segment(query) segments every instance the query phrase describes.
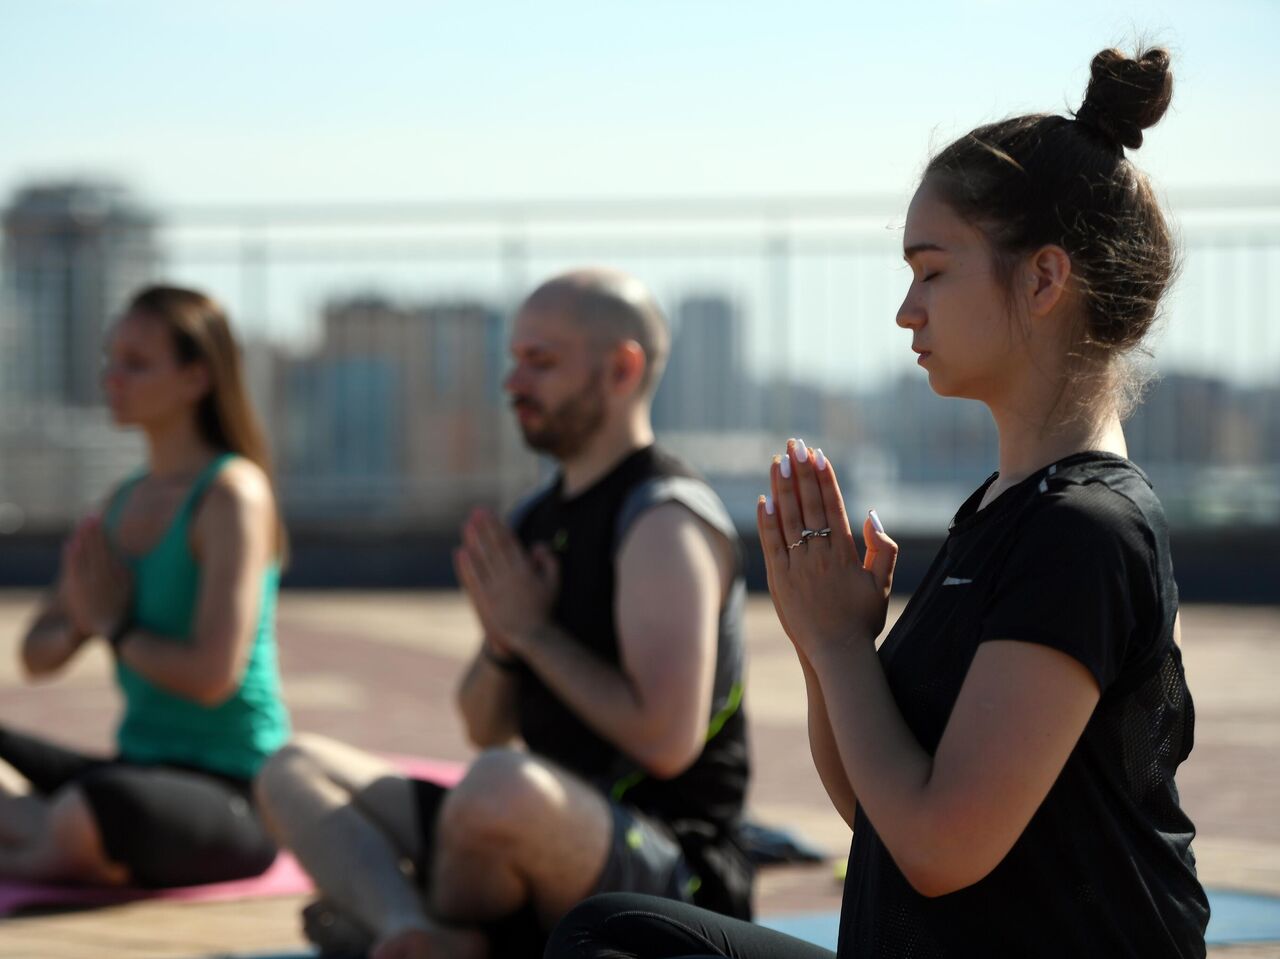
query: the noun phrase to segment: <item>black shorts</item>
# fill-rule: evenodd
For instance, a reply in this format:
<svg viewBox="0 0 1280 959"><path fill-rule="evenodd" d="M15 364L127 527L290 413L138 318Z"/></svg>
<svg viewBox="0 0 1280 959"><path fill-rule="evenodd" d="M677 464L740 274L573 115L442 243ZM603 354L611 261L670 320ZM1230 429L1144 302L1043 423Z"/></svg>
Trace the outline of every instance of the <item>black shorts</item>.
<svg viewBox="0 0 1280 959"><path fill-rule="evenodd" d="M190 885L244 878L260 874L273 862L277 851L254 807L250 782L209 771L173 765L132 763L126 760L89 757L39 739L0 728L0 758L27 779L39 794L51 796L71 785L83 791L97 823L108 858L128 867L131 885L154 888Z"/></svg>
<svg viewBox="0 0 1280 959"><path fill-rule="evenodd" d="M607 800L613 817L613 836L604 868L594 891L648 893L687 902L692 901L693 875L671 830L663 823L629 806ZM410 779L415 793L416 812L423 848L414 866L421 883L425 886L430 873L437 817L448 788L430 781Z"/></svg>
<svg viewBox="0 0 1280 959"><path fill-rule="evenodd" d="M654 893L689 902L694 880L673 834L661 823L629 807L610 802L614 825L610 851L596 891L607 890ZM545 947L548 931L542 928L535 909L529 904L514 915L484 925L490 941L490 954L508 959L534 959L541 956ZM448 789L432 782L411 778L422 845L414 867L425 892L430 875L438 813Z"/></svg>

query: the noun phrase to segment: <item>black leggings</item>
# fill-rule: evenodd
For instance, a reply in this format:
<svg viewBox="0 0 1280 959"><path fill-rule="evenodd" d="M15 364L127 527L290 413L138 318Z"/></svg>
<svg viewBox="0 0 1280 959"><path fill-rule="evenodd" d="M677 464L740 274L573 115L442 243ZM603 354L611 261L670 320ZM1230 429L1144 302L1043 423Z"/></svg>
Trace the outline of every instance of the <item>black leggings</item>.
<svg viewBox="0 0 1280 959"><path fill-rule="evenodd" d="M628 893L614 893L594 896L571 910L554 930L545 955L549 959L724 959L835 959L833 952L775 931L672 900Z"/></svg>
<svg viewBox="0 0 1280 959"><path fill-rule="evenodd" d="M207 771L172 765L147 765L86 756L36 738L0 728L0 758L28 780L37 792L48 797L72 785L82 790L94 815L108 858L127 867L132 885L155 888L200 884L244 878L260 874L273 862L277 851L253 807L250 782Z"/></svg>

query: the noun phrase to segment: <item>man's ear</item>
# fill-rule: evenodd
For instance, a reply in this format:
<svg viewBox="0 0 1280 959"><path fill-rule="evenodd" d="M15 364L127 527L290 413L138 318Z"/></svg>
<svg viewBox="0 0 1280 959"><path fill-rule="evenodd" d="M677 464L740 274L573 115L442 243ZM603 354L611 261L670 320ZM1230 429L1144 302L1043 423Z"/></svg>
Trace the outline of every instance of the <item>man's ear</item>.
<svg viewBox="0 0 1280 959"><path fill-rule="evenodd" d="M1071 259L1068 253L1060 246L1049 244L1038 249L1026 260L1023 286L1030 317L1041 317L1049 315L1061 301L1073 272Z"/></svg>
<svg viewBox="0 0 1280 959"><path fill-rule="evenodd" d="M633 340L626 340L616 346L612 353L609 371L610 379L610 386L615 393L627 393L639 391L647 368L647 356L639 343Z"/></svg>

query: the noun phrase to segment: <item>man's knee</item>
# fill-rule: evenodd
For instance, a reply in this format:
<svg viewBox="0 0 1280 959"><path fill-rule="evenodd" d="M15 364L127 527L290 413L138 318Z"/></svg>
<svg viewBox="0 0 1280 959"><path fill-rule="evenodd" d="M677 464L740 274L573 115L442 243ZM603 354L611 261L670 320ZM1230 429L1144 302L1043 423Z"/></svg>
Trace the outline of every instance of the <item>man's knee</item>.
<svg viewBox="0 0 1280 959"><path fill-rule="evenodd" d="M517 837L566 806L564 786L546 765L518 750L492 749L479 754L461 781L450 791L441 809L437 833L446 841L473 841L502 840Z"/></svg>

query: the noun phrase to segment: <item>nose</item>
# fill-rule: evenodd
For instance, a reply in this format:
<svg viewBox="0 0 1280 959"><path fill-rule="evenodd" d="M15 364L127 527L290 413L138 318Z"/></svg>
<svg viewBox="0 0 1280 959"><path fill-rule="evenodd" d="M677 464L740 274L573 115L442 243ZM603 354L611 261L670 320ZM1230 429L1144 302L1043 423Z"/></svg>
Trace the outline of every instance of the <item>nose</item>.
<svg viewBox="0 0 1280 959"><path fill-rule="evenodd" d="M907 293L896 314L896 324L901 328L915 330L924 326L927 320L926 312L916 293L916 284L913 283Z"/></svg>
<svg viewBox="0 0 1280 959"><path fill-rule="evenodd" d="M519 365L515 365L511 369L504 377L502 383L502 387L505 392L509 394L517 393L518 389L521 371Z"/></svg>

